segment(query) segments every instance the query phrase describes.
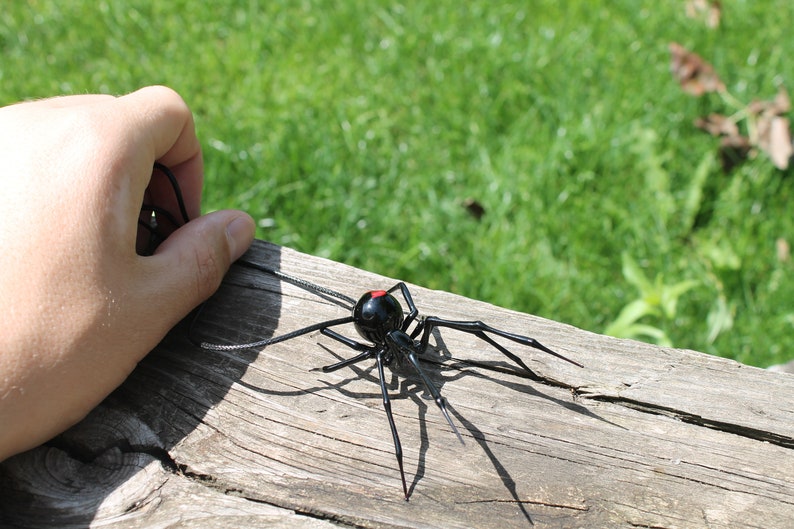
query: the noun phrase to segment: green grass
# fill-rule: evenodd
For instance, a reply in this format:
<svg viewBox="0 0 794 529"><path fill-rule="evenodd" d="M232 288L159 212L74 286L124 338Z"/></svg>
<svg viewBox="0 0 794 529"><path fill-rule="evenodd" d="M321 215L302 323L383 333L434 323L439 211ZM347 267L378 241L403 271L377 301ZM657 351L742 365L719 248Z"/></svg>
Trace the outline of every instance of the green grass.
<svg viewBox="0 0 794 529"><path fill-rule="evenodd" d="M776 239L794 243L791 174L776 170L762 154L725 176L715 161L716 142L690 124L699 114L726 110L717 96L696 99L682 93L669 74L667 43L676 40L713 63L733 95L743 100L772 98L781 82L794 89L794 43L789 33L794 7L789 0L724 2L723 25L715 31L685 17L683 2L511 2L442 0L401 4L371 1L165 2L52 2L8 3L0 13L0 103L64 93L104 92L121 94L149 84L164 83L178 90L194 110L206 161L205 209L233 207L246 209L260 222L260 238L431 287L448 290L589 329L664 341L762 366L791 359L794 327L794 264L776 258ZM461 204L469 197L484 205L485 215L477 222Z"/></svg>

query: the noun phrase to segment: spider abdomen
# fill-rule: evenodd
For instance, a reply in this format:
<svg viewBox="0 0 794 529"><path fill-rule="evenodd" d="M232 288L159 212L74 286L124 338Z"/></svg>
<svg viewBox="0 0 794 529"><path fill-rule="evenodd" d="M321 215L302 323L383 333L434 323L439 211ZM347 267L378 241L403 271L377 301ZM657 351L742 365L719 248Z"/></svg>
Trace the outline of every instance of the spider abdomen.
<svg viewBox="0 0 794 529"><path fill-rule="evenodd" d="M403 322L403 312L400 304L395 297L383 290L376 290L365 293L356 304L353 310L353 319L356 330L365 339L376 344L383 344L388 333L396 329L400 329Z"/></svg>

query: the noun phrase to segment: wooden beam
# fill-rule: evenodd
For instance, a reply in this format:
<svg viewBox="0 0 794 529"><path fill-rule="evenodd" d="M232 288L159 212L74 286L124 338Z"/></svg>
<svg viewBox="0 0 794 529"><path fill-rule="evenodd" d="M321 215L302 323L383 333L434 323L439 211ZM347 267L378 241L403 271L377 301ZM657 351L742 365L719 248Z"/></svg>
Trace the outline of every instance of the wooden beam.
<svg viewBox="0 0 794 529"><path fill-rule="evenodd" d="M396 424L402 442L411 501L404 501L375 367L367 362L327 374L314 369L353 355L354 351L316 332L257 350L219 352L199 349L187 337L188 321L175 328L112 396L79 425L45 445L0 464L0 525L12 527L334 527L613 527L790 527L794 516L794 376L757 369L713 356L606 337L447 293L410 286L420 313L459 320L481 320L499 328L531 337L586 366L582 369L531 348L509 345L542 380L532 380L494 348L469 334L441 328L423 366L449 403L451 414L466 443L461 445L416 376L406 369L387 374ZM247 267L235 265L196 323L195 334L208 342L241 343L274 336L318 322L348 315L347 309L309 291ZM397 281L259 241L243 259L263 264L358 298L366 290L388 288ZM339 331L356 338L347 325Z"/></svg>

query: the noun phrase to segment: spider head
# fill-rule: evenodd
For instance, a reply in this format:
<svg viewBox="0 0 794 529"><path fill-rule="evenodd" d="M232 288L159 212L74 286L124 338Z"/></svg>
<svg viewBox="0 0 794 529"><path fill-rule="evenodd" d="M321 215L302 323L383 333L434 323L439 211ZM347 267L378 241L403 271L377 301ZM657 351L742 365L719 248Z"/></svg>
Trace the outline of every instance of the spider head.
<svg viewBox="0 0 794 529"><path fill-rule="evenodd" d="M400 329L403 321L403 312L401 306L395 297L382 289L365 293L356 304L353 310L353 317L355 328L362 337L375 344L383 344L386 336L389 332Z"/></svg>

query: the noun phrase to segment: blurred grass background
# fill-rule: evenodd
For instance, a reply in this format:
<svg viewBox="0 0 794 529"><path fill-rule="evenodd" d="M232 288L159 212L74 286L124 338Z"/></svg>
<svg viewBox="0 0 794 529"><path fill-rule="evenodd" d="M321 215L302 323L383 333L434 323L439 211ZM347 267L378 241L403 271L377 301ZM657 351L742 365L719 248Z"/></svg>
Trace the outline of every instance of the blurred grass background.
<svg viewBox="0 0 794 529"><path fill-rule="evenodd" d="M0 104L53 95L96 92L122 94L149 84L166 84L180 92L194 111L206 161L205 209L243 208L257 218L260 238L426 286L455 292L592 330L705 351L761 366L793 359L794 279L786 245L794 240L794 223L789 208L794 182L761 155L724 175L716 158L716 141L691 126L697 116L726 109L717 95L694 98L683 93L669 73L668 42L677 41L712 63L732 94L743 101L773 98L779 84L792 85L794 46L788 21L794 20L793 2L723 1L722 24L715 30L685 15L684 2L444 0L413 2L295 0L196 2L30 0L5 3L0 14ZM468 199L485 210L479 221L464 205Z"/></svg>

